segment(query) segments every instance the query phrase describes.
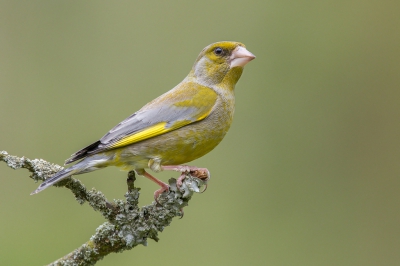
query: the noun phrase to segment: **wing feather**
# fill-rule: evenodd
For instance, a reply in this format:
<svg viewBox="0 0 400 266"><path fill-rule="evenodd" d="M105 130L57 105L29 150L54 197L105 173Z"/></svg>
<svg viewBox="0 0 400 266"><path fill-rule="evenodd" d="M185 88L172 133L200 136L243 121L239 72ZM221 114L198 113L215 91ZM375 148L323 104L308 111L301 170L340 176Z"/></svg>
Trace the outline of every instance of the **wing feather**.
<svg viewBox="0 0 400 266"><path fill-rule="evenodd" d="M217 100L217 94L213 89L191 82L187 82L180 84L170 91L162 95L146 105L141 109L127 118L112 129L98 141L72 155L72 157L66 163L72 162L85 157L88 155L111 149L123 147L132 144L160 135L201 120L207 117L212 111Z"/></svg>

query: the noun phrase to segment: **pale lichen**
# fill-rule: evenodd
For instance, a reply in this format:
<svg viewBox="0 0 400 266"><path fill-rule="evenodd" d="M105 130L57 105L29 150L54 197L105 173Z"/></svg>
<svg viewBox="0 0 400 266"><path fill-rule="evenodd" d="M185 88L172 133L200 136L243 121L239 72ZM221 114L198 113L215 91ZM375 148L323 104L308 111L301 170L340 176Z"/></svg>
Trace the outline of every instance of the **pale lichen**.
<svg viewBox="0 0 400 266"><path fill-rule="evenodd" d="M129 191L125 193L125 200L116 199L111 202L107 201L103 193L94 189L87 191L85 187L80 181L73 178L68 178L54 185L60 187L65 187L71 190L78 202L82 204L87 201L94 210L98 211L108 220L97 228L95 234L91 237L89 241L69 254L49 265L93 265L99 260L108 254L114 252L122 252L133 248L138 245L142 245L146 246L148 238L158 241L158 232L162 232L172 221L174 217L183 217L182 208L188 205L188 202L195 192L199 192L201 187L207 184L207 180L203 180L187 175L183 182L179 190L176 184L176 179L172 178L169 181L170 190L167 192L162 193L158 199L158 203L154 201L152 204L139 208L138 203L140 192L140 188L133 187L135 178L134 172L129 172L127 182ZM13 156L4 151L0 151L0 161L5 161L12 169L26 168L32 173L32 177L35 181L40 180L44 180L50 177L55 173L64 168L40 159L30 160L24 157Z"/></svg>

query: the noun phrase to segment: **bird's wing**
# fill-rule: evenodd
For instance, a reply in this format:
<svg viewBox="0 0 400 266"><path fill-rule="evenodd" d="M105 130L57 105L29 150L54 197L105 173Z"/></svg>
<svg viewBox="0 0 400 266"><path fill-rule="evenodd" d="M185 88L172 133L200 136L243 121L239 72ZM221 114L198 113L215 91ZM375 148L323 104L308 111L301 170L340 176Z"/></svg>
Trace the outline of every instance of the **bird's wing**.
<svg viewBox="0 0 400 266"><path fill-rule="evenodd" d="M206 118L211 112L217 100L217 94L214 90L196 83L189 82L187 83L182 83L170 91L162 95L146 105L141 109L120 123L112 129L98 141L72 155L65 163L69 163L85 157L90 154L125 146L163 134Z"/></svg>

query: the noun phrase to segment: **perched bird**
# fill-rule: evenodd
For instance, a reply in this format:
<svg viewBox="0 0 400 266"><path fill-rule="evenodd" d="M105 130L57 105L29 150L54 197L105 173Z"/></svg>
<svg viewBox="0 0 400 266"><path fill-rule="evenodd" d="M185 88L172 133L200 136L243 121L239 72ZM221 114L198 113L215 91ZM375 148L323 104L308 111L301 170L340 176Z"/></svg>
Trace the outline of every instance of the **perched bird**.
<svg viewBox="0 0 400 266"><path fill-rule="evenodd" d="M243 71L243 67L256 57L241 43L229 41L212 43L202 50L186 78L174 88L150 102L113 128L99 140L73 154L66 162L67 164L80 160L77 164L62 170L43 182L32 194L36 194L59 181L70 176L89 172L109 166L116 166L125 170L135 170L137 174L142 175L158 184L161 188L153 192L156 200L160 194L169 189L168 185L149 174L145 169L149 168L155 172L170 170L181 172L181 176L176 180L179 187L187 173L202 178L208 178L210 174L206 168L200 168L182 165L206 154L216 147L226 134L231 124L235 108L234 88Z"/></svg>

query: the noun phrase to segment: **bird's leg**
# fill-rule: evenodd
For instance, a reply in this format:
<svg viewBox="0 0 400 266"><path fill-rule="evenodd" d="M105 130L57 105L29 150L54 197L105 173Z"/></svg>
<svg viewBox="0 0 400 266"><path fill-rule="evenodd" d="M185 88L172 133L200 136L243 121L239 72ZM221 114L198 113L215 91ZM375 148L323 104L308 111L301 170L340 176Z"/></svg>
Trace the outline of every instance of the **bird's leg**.
<svg viewBox="0 0 400 266"><path fill-rule="evenodd" d="M154 177L145 171L143 170L144 171L140 174L146 177L160 186L161 188L155 191L154 193L154 197L155 201L159 204L158 199L159 195L166 191L169 191L169 187L168 184L165 183Z"/></svg>
<svg viewBox="0 0 400 266"><path fill-rule="evenodd" d="M191 166L181 165L167 165L165 166L161 166L162 171L163 170L170 170L180 172L182 173L180 177L178 178L176 183L178 188L180 188L186 176L186 174L190 174L191 176L196 177L203 180L208 180L210 177L210 173L208 169L206 168L200 168Z"/></svg>

